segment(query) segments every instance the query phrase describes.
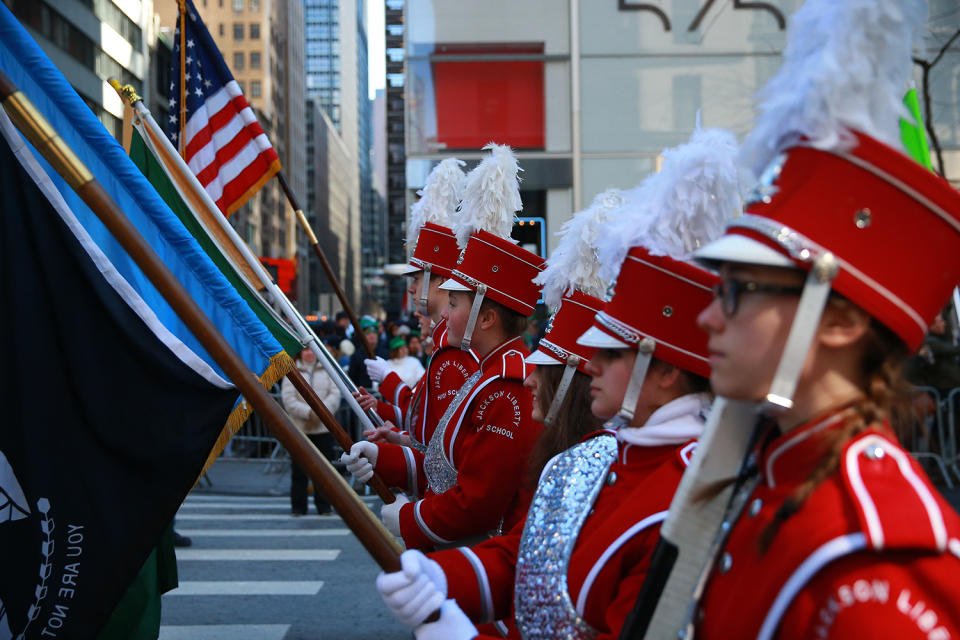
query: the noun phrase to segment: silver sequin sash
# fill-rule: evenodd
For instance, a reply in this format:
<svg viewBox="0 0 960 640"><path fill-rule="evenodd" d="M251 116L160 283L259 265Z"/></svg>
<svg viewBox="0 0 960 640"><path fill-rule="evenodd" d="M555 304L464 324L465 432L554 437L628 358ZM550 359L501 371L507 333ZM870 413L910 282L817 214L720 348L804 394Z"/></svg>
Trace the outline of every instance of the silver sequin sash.
<svg viewBox="0 0 960 640"><path fill-rule="evenodd" d="M482 372L478 370L467 379L448 406L430 440L424 458L424 470L429 489L436 494L443 493L456 485L457 477L457 470L446 457L444 450L445 433L449 422L465 399L480 379Z"/></svg>
<svg viewBox="0 0 960 640"><path fill-rule="evenodd" d="M591 640L599 633L577 613L569 594L567 578L568 566L579 532L605 481L608 470L618 455L617 439L611 435L600 435L567 450L556 459L540 480L528 513L518 553L515 578L515 610L518 627L524 640L544 640L560 638L572 640Z"/></svg>
<svg viewBox="0 0 960 640"><path fill-rule="evenodd" d="M429 393L429 381L425 379L423 384L418 391L418 393L411 398L405 418L405 425L409 435L412 447L422 453L426 453L427 446L418 440L416 434L416 430L420 425L416 424L417 411L424 394ZM428 375L429 369L424 375Z"/></svg>

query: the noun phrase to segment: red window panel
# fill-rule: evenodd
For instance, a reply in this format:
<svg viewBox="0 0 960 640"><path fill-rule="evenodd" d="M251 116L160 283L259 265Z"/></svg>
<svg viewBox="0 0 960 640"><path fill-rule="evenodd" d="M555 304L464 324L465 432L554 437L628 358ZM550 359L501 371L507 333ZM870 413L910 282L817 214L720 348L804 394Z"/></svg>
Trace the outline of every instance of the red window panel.
<svg viewBox="0 0 960 640"><path fill-rule="evenodd" d="M543 149L545 136L544 117L544 64L542 60L522 61L448 61L435 60L432 65L437 117L437 141L447 149L477 149L492 141L519 149ZM472 54L543 54L543 44L508 44L437 45L435 52L436 57Z"/></svg>

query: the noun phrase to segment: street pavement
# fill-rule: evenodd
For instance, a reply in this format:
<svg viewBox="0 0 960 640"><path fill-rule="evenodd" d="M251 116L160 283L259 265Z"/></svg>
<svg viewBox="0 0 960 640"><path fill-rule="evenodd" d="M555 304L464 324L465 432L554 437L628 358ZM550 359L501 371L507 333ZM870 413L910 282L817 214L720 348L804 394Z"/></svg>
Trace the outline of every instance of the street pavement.
<svg viewBox="0 0 960 640"><path fill-rule="evenodd" d="M291 517L288 495L275 495L283 486L276 476L257 479L258 469L244 469L229 487L223 483L223 468L211 487L198 487L181 506L176 519L176 531L193 539L192 547L176 549L180 587L163 596L160 640L408 640L412 634L401 627L382 603L373 582L380 569L336 515ZM261 495L237 495L228 490L237 488L240 477L249 481L248 491L259 486ZM365 503L379 511L380 503L375 497L363 497Z"/></svg>

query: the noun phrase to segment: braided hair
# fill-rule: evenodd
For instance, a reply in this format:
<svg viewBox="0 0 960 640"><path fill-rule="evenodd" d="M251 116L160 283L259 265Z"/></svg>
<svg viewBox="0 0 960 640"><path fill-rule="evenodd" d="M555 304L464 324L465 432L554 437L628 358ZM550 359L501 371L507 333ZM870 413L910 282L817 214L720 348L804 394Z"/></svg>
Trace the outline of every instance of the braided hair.
<svg viewBox="0 0 960 640"><path fill-rule="evenodd" d="M895 437L906 438L913 425L913 415L910 386L902 376L902 364L909 354L906 345L887 327L873 319L865 335L860 364L863 396L850 408L844 425L825 435L823 444L824 450L819 463L808 478L787 498L761 533L758 542L761 554L768 550L783 523L800 509L816 488L838 469L845 444L867 429L874 428ZM840 299L836 303L849 304L846 300Z"/></svg>

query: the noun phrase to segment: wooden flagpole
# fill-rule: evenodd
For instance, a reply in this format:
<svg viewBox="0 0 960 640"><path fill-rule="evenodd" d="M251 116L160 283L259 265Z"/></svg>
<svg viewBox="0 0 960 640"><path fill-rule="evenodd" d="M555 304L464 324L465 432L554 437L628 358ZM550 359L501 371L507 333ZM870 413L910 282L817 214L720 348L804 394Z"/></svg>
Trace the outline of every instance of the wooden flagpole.
<svg viewBox="0 0 960 640"><path fill-rule="evenodd" d="M322 400L313 388L307 381L296 366L287 375L294 386L310 407L317 415L338 443L348 453L354 443L350 437L325 405ZM395 502L395 497L383 480L375 473L367 483L373 489L385 504L389 504Z"/></svg>
<svg viewBox="0 0 960 640"><path fill-rule="evenodd" d="M180 155L176 153L166 136L161 133L155 120L131 87L121 87L117 81L113 86L123 98L130 103L143 125L148 145L156 151L165 166L174 168L190 189L190 194L197 197L212 214L208 216L196 218L212 237L208 222L212 222L224 232L243 260L254 273L268 295L287 318L292 328L317 356L340 390L351 409L357 416L365 429L374 430L374 425L382 427L383 421L373 409L364 412L352 395L358 389L322 344L296 309L272 280L264 268L210 198Z"/></svg>
<svg viewBox="0 0 960 640"><path fill-rule="evenodd" d="M372 556L385 571L394 572L401 570L399 556L401 548L394 538L300 430L293 424L207 317L91 173L50 125L6 75L0 72L0 101L15 125L78 194L116 238L178 315L260 415L297 464L304 469Z"/></svg>
<svg viewBox="0 0 960 640"><path fill-rule="evenodd" d="M186 29L186 7L185 0L178 0L180 27L180 107L180 112L178 146L180 155L183 156L185 152L184 142L186 122L186 81L185 77L186 71L185 67L186 61L186 39L185 35Z"/></svg>
<svg viewBox="0 0 960 640"><path fill-rule="evenodd" d="M315 253L320 261L328 280L332 286L344 310L348 315L357 337L370 359L376 358L373 348L366 341L360 327L358 319L349 302L321 247L315 234L281 170L277 175L280 184L290 204L294 210L299 223L306 234Z"/></svg>

